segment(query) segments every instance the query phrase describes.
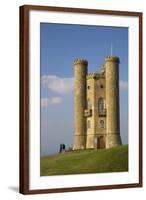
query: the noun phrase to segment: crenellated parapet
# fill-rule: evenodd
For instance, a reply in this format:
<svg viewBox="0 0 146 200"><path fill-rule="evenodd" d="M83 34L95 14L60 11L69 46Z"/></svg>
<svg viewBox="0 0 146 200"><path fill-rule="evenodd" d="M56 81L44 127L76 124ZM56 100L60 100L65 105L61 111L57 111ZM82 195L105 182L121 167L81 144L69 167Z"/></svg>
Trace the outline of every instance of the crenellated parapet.
<svg viewBox="0 0 146 200"><path fill-rule="evenodd" d="M119 57L115 56L107 56L105 59L105 63L108 62L115 62L120 63L120 61Z"/></svg>
<svg viewBox="0 0 146 200"><path fill-rule="evenodd" d="M88 65L88 61L84 59L79 58L74 61L74 65Z"/></svg>
<svg viewBox="0 0 146 200"><path fill-rule="evenodd" d="M98 74L94 72L93 73L89 73L87 74L87 78L94 78L98 77L99 74Z"/></svg>
<svg viewBox="0 0 146 200"><path fill-rule="evenodd" d="M96 72L87 74L86 78L89 79L95 79L104 78L104 74L94 73Z"/></svg>

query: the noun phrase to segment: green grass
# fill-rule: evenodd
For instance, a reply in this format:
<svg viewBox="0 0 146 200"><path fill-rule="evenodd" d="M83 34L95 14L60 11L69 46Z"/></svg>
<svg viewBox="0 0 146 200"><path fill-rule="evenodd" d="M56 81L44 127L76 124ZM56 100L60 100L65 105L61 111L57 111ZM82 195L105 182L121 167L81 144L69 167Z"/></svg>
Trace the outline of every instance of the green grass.
<svg viewBox="0 0 146 200"><path fill-rule="evenodd" d="M40 169L41 176L56 175L74 174L91 173L117 172L128 171L128 145L123 145L113 148L109 149L93 150L80 150L62 153L63 154L58 154L51 156L43 157L42 156L40 166L41 164L41 171Z"/></svg>

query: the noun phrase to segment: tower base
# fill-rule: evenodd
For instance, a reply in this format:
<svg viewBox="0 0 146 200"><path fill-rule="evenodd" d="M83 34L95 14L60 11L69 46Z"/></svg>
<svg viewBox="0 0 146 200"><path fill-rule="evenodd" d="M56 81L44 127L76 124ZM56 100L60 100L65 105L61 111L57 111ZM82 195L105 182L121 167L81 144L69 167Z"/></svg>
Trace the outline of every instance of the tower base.
<svg viewBox="0 0 146 200"><path fill-rule="evenodd" d="M95 138L94 134L88 134L87 136L86 147L87 149L91 149L94 148L94 138Z"/></svg>
<svg viewBox="0 0 146 200"><path fill-rule="evenodd" d="M115 147L121 145L122 145L122 143L120 135L114 134L110 134L106 136L106 148L110 148Z"/></svg>
<svg viewBox="0 0 146 200"><path fill-rule="evenodd" d="M86 136L80 135L75 135L75 139L74 143L73 150L86 149Z"/></svg>

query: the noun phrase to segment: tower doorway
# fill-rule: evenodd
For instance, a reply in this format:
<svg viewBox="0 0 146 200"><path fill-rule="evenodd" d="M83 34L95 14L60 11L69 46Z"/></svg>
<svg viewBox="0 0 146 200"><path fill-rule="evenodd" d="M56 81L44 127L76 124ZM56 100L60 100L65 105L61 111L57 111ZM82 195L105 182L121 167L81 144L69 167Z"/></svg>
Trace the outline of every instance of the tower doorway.
<svg viewBox="0 0 146 200"><path fill-rule="evenodd" d="M100 136L98 137L97 138L97 149L104 149L105 147L105 137L104 136Z"/></svg>

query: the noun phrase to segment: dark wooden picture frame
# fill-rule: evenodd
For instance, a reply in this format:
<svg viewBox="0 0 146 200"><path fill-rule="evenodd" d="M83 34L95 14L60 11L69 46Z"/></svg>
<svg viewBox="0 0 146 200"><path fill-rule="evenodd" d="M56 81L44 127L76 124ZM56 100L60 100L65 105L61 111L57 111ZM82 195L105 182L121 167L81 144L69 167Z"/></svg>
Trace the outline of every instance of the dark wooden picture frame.
<svg viewBox="0 0 146 200"><path fill-rule="evenodd" d="M20 7L20 193L25 194L53 193L62 192L84 191L93 190L110 189L127 188L142 187L142 13L138 12L117 11L105 10L84 9L80 8L73 8L57 7L39 6L29 5L25 5ZM118 16L125 16L138 17L139 21L139 183L134 183L114 185L94 186L90 186L62 188L44 189L30 190L29 185L29 128L30 124L29 123L29 117L30 119L29 112L29 85L30 81L29 72L29 19L29 13L31 10L42 11L70 12L71 13L100 14Z"/></svg>

